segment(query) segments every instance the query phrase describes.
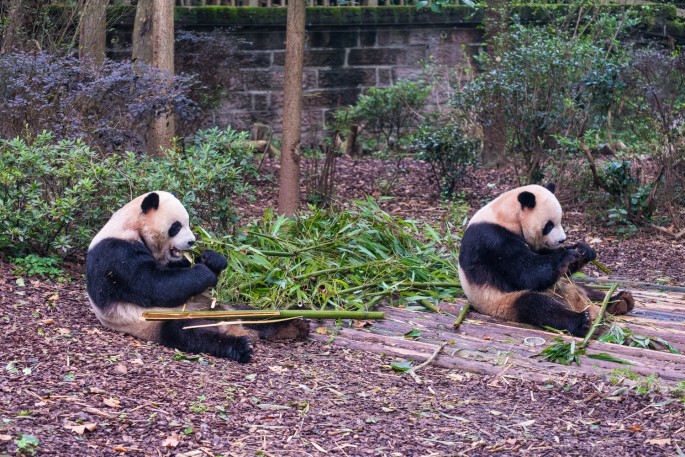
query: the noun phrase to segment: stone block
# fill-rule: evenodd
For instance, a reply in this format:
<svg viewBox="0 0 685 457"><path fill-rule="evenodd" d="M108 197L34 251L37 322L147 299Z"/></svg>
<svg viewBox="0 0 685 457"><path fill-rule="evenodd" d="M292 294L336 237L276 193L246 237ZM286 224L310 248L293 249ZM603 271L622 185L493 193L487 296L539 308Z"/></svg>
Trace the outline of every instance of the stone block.
<svg viewBox="0 0 685 457"><path fill-rule="evenodd" d="M359 30L359 46L364 47L373 47L377 45L377 38L378 32L375 30Z"/></svg>
<svg viewBox="0 0 685 457"><path fill-rule="evenodd" d="M334 30L317 30L308 32L306 36L307 40L305 44L307 49L326 48L332 49L357 47L359 43L359 32L353 29L351 30L342 31Z"/></svg>
<svg viewBox="0 0 685 457"><path fill-rule="evenodd" d="M308 106L333 109L350 105L355 103L361 91L359 88L345 88L341 89L322 89L315 91L306 91L305 96L308 100Z"/></svg>
<svg viewBox="0 0 685 457"><path fill-rule="evenodd" d="M305 50L304 57L304 63L305 67L322 67L343 66L345 62L345 49L339 49L315 50ZM274 54L274 59L273 61L275 66L284 66L285 60L285 52L276 52Z"/></svg>
<svg viewBox="0 0 685 457"><path fill-rule="evenodd" d="M409 45L411 42L411 37L414 32L413 30L405 28L406 29L396 29L392 29L384 30L378 32L377 40L378 46L382 47L385 46L394 46Z"/></svg>
<svg viewBox="0 0 685 457"><path fill-rule="evenodd" d="M372 86L376 84L376 70L373 68L337 68L329 70L319 70L319 82L318 86L321 88L336 88L364 86Z"/></svg>

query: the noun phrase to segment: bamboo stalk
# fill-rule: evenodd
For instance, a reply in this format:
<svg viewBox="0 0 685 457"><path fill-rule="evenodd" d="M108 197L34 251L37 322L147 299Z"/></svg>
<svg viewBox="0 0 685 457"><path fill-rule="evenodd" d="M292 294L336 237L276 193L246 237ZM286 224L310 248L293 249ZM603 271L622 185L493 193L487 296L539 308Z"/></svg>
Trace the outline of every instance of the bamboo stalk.
<svg viewBox="0 0 685 457"><path fill-rule="evenodd" d="M612 271L607 267L598 261L596 260L592 260L591 263L596 267L603 272L608 275L612 274Z"/></svg>
<svg viewBox="0 0 685 457"><path fill-rule="evenodd" d="M452 326L455 329L459 328L459 327L464 319L469 310L471 306L470 302L468 302L462 306L458 315L457 318Z"/></svg>
<svg viewBox="0 0 685 457"><path fill-rule="evenodd" d="M607 292L601 306L601 308L593 324L580 345L580 348L585 348L589 342L591 338L602 321L610 300L615 291L618 287L618 283L613 283Z"/></svg>
<svg viewBox="0 0 685 457"><path fill-rule="evenodd" d="M157 312L144 312L142 316L146 320L167 320L190 319L216 319L220 320L241 319L261 319L284 318L292 318L301 317L313 319L350 319L363 320L367 319L371 320L384 318L384 312L319 310L278 310L268 311L256 310L252 311L236 310L222 311L179 311Z"/></svg>

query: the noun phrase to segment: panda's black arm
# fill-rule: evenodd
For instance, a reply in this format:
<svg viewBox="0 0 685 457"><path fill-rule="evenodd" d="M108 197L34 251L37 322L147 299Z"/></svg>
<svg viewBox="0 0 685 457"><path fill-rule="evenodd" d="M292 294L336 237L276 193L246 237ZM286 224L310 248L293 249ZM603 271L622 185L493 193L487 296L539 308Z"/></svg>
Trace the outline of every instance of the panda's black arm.
<svg viewBox="0 0 685 457"><path fill-rule="evenodd" d="M561 275L564 262L569 262L569 256L565 250L542 252L532 251L523 237L510 231L499 225L488 223L480 223L469 227L466 231L462 240L460 256L460 264L469 280L477 284L491 284L501 290L509 292L521 290L544 290L554 285Z"/></svg>
<svg viewBox="0 0 685 457"><path fill-rule="evenodd" d="M130 281L128 288L133 295L140 294L140 298L134 302L143 307L176 307L184 304L192 297L201 293L217 284L217 275L204 265L198 264L192 267L183 269L166 267L158 265L156 261L152 259L140 263Z"/></svg>
<svg viewBox="0 0 685 457"><path fill-rule="evenodd" d="M113 302L127 302L134 303L142 307L175 307L184 304L190 297L200 294L217 283L217 275L206 266L201 264L188 268L169 268L158 264L147 247L140 243L111 238L102 241L89 251L87 258L87 271L86 275L88 292L98 307L104 307Z"/></svg>
<svg viewBox="0 0 685 457"><path fill-rule="evenodd" d="M175 262L170 262L166 265L168 269L169 268L188 268L192 266L191 262L187 259L185 257Z"/></svg>

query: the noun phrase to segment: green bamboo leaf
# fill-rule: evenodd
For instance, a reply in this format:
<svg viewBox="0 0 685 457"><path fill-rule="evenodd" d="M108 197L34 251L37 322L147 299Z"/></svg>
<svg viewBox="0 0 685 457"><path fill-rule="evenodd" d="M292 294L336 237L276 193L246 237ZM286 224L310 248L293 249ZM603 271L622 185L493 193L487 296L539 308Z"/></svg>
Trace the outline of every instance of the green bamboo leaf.
<svg viewBox="0 0 685 457"><path fill-rule="evenodd" d="M632 362L622 359L617 358L609 354L605 353L598 353L596 354L587 354L588 359L589 358L606 361L622 364L629 365L634 365Z"/></svg>

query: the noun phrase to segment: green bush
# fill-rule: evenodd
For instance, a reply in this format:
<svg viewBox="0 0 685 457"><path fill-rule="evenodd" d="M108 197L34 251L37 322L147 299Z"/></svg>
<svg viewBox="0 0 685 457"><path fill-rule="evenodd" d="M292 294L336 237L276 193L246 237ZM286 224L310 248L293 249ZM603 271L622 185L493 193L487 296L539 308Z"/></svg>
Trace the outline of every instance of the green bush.
<svg viewBox="0 0 685 457"><path fill-rule="evenodd" d="M477 139L466 138L461 128L455 124L450 124L443 126L422 126L415 136L412 145L414 150L418 152L418 158L431 164L434 178L440 186L442 195L449 200L453 199L458 185L467 175L468 167L475 165L481 141Z"/></svg>
<svg viewBox="0 0 685 457"><path fill-rule="evenodd" d="M394 151L399 146L404 146L409 140L407 131L416 119L416 113L422 109L430 92L430 87L419 82L403 81L389 87L377 88L370 88L366 94L361 95L355 104L345 110L340 110L335 113L335 128L342 132L346 132L351 124L363 124L365 128L361 135L371 135L371 147L375 146L380 149ZM363 142L363 137L358 140Z"/></svg>
<svg viewBox="0 0 685 457"><path fill-rule="evenodd" d="M482 55L479 59L481 72L454 101L464 111L473 113L483 126L491 126L505 137L505 150L500 151L501 158L514 167L522 183L538 182L543 179L544 167L550 158L549 153L558 147L558 136L580 138L590 129L603 129L607 123L607 114L624 88L618 76L626 61L623 49L615 42L617 34L633 22L630 16L621 23L616 16L600 14L598 18L582 26L587 29L585 34L576 33L575 21L557 27L514 24L496 39L498 52Z"/></svg>
<svg viewBox="0 0 685 457"><path fill-rule="evenodd" d="M176 194L186 207L193 221L210 230L226 232L232 229L238 218L232 203L234 197L240 195L250 195L252 187L244 178L257 175L254 164L252 147L247 145L247 132L239 133L229 127L225 130L215 128L198 131L185 151L167 150L165 158L144 160L146 168L139 185L140 193L155 189L168 191Z"/></svg>
<svg viewBox="0 0 685 457"><path fill-rule="evenodd" d="M230 129L224 131L214 129L198 132L193 143L184 151L168 151L164 157L154 158L132 154L101 156L85 145L82 140L63 140L56 142L51 134L46 132L29 139L0 140L0 250L16 258L32 253L44 257L69 255L85 252L92 237L116 210L137 195L153 190L166 190L175 193L188 209L193 222L214 230L229 230L237 218L230 199L238 194L248 194L250 188L243 177L255 171L250 161L251 153L244 141L247 137Z"/></svg>

